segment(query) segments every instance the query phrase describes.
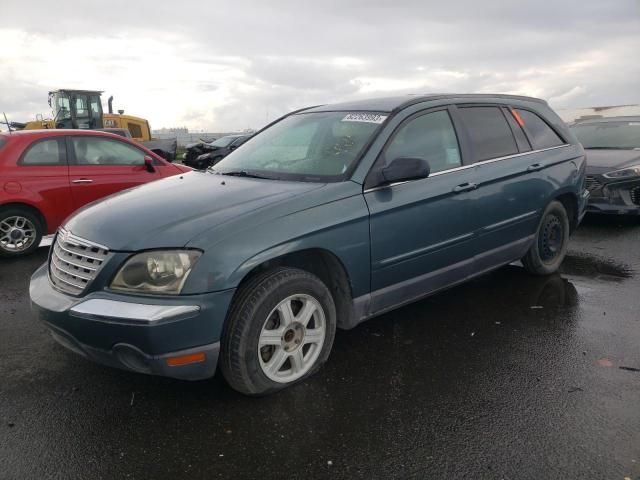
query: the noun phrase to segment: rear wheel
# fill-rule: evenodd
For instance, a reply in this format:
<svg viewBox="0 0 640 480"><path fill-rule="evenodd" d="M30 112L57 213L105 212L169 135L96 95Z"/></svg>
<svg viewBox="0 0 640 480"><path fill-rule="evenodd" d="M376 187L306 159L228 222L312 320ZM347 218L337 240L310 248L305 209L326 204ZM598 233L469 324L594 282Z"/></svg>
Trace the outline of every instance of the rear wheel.
<svg viewBox="0 0 640 480"><path fill-rule="evenodd" d="M536 235L535 240L530 249L522 260L522 262L526 270L535 275L547 275L556 272L564 259L567 251L570 231L569 220L566 210L562 203L558 201L553 201L547 207L544 213Z"/></svg>
<svg viewBox="0 0 640 480"><path fill-rule="evenodd" d="M220 365L227 382L235 389L245 394L260 395L274 392L301 381L316 372L329 356L335 334L336 324L335 306L329 290L316 276L301 270L290 268L278 268L253 278L239 291L230 311L222 341Z"/></svg>
<svg viewBox="0 0 640 480"><path fill-rule="evenodd" d="M5 257L15 257L31 253L39 246L43 233L44 228L40 219L37 214L27 208L19 207L8 207L0 209L0 256Z"/></svg>

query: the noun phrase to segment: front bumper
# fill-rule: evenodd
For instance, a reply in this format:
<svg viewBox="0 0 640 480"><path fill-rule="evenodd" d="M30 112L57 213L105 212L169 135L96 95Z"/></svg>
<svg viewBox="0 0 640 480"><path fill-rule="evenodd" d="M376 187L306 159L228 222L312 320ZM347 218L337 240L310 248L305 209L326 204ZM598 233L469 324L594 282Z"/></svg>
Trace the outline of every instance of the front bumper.
<svg viewBox="0 0 640 480"><path fill-rule="evenodd" d="M596 180L591 188L589 201L587 207L587 211L592 213L634 215L640 215L640 180L634 180L620 181L605 183L606 179L601 176L590 176Z"/></svg>
<svg viewBox="0 0 640 480"><path fill-rule="evenodd" d="M234 290L229 290L198 295L169 297L124 295L105 290L93 292L81 298L69 296L54 289L48 279L47 264L36 270L31 279L30 292L32 308L50 330L54 339L67 348L85 357L102 364L127 370L188 380L197 380L211 377L215 373L219 352L222 327ZM194 361L184 363L191 357Z"/></svg>

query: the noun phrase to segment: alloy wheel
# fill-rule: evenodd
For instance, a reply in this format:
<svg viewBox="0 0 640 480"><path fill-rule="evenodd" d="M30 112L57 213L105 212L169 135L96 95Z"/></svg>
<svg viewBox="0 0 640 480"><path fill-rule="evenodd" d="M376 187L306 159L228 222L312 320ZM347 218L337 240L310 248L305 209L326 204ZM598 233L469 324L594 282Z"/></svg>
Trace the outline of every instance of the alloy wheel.
<svg viewBox="0 0 640 480"><path fill-rule="evenodd" d="M21 216L11 216L0 220L0 248L8 252L21 252L27 250L32 245L36 238L36 226L28 219Z"/></svg>
<svg viewBox="0 0 640 480"><path fill-rule="evenodd" d="M264 323L258 341L258 356L260 365L264 374L270 379L279 383L289 383L305 375L313 366L321 353L326 334L326 319L324 311L319 301L309 295L303 294L296 294L288 297L281 301L270 313Z"/></svg>

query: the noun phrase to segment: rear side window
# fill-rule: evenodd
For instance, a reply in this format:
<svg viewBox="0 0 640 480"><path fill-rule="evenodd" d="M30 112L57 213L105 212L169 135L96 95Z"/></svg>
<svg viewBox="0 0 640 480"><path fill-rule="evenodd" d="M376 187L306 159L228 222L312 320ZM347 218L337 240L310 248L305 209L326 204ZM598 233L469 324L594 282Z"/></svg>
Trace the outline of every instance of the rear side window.
<svg viewBox="0 0 640 480"><path fill-rule="evenodd" d="M504 109L503 108L503 112L511 128L517 143L520 152L527 152L532 150L531 146L526 136L522 127L510 110Z"/></svg>
<svg viewBox="0 0 640 480"><path fill-rule="evenodd" d="M142 138L142 131L141 126L133 123L128 123L127 125L132 137L137 138Z"/></svg>
<svg viewBox="0 0 640 480"><path fill-rule="evenodd" d="M0 138L0 149L2 149L7 142L6 139L4 139Z"/></svg>
<svg viewBox="0 0 640 480"><path fill-rule="evenodd" d="M64 157L64 153L60 147L60 142L55 138L54 138L37 141L31 145L23 155L19 163L22 165L60 165L65 163Z"/></svg>
<svg viewBox="0 0 640 480"><path fill-rule="evenodd" d="M510 127L501 109L497 107L464 107L458 109L460 115L466 127L472 148L473 161L477 162L494 158L506 156L518 153L518 148Z"/></svg>
<svg viewBox="0 0 640 480"><path fill-rule="evenodd" d="M551 127L541 118L535 113L525 110L516 109L515 111L520 117L528 134L534 149L543 149L562 145L565 143Z"/></svg>

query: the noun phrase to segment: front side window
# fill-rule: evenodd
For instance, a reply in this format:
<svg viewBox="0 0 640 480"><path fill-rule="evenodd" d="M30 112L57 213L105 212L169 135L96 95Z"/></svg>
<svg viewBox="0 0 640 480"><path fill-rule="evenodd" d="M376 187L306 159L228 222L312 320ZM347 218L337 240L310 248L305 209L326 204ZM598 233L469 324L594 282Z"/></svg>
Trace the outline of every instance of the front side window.
<svg viewBox="0 0 640 480"><path fill-rule="evenodd" d="M399 129L385 151L384 158L386 165L399 158L422 158L429 162L431 173L442 171L461 166L461 159L456 134L448 112L443 110L422 115L409 121Z"/></svg>
<svg viewBox="0 0 640 480"><path fill-rule="evenodd" d="M360 153L387 117L383 114L364 112L346 112L323 112L301 113L289 116L255 136L246 141L241 149L235 150L216 165L214 171L219 173L246 172L268 177L306 181L338 181L356 162Z"/></svg>
<svg viewBox="0 0 640 480"><path fill-rule="evenodd" d="M30 146L22 158L20 162L23 165L61 165L63 162L63 156L58 139L54 138L38 141Z"/></svg>
<svg viewBox="0 0 640 480"><path fill-rule="evenodd" d="M466 107L457 109L466 127L471 142L473 162L477 162L510 155L518 153L518 148L512 132L503 113L499 107L486 107Z"/></svg>
<svg viewBox="0 0 640 480"><path fill-rule="evenodd" d="M75 154L76 164L83 165L144 165L144 153L136 148L125 143L110 139L105 139L93 137L72 137L72 143Z"/></svg>
<svg viewBox="0 0 640 480"><path fill-rule="evenodd" d="M591 123L582 125L578 124L571 128L584 148L591 149L599 148L604 149L640 149L640 121L610 121L612 122Z"/></svg>
<svg viewBox="0 0 640 480"><path fill-rule="evenodd" d="M535 113L525 110L516 109L517 114L519 115L529 135L534 148L535 149L539 149L550 148L556 146L564 145L564 142L552 128L541 118Z"/></svg>

